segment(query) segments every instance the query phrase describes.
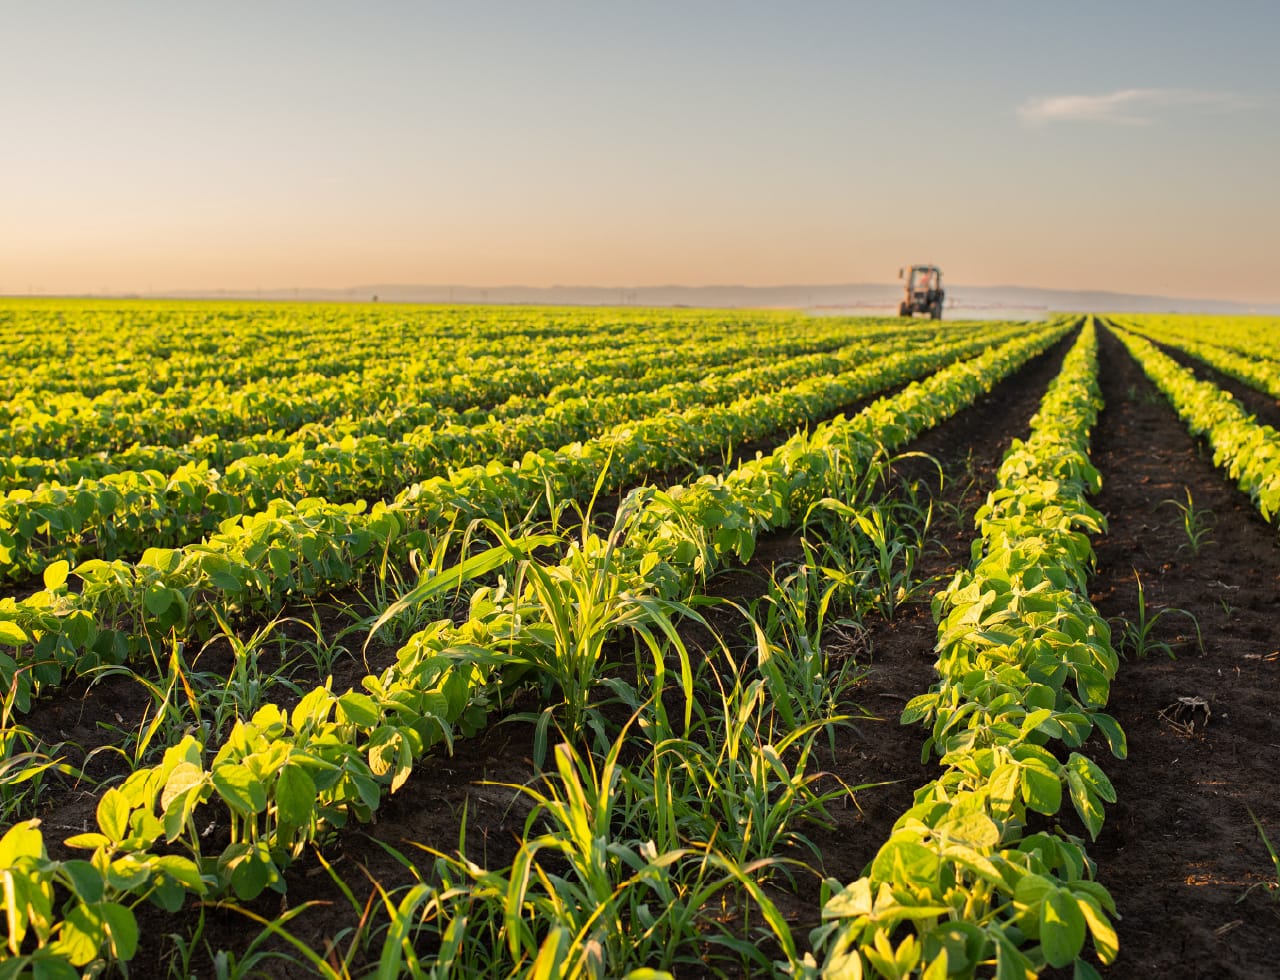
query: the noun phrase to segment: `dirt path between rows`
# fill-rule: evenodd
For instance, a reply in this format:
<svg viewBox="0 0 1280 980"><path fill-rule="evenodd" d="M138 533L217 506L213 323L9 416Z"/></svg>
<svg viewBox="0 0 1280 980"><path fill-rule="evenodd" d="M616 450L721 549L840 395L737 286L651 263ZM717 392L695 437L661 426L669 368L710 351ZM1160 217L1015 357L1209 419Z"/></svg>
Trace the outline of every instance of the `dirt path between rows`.
<svg viewBox="0 0 1280 980"><path fill-rule="evenodd" d="M1159 652L1124 660L1113 688L1111 711L1127 732L1130 753L1126 762L1095 754L1115 783L1119 803L1109 808L1102 835L1088 850L1119 907L1120 960L1106 974L1113 977L1274 977L1280 963L1280 901L1264 885L1276 879L1250 812L1258 815L1273 841L1280 840L1280 720L1277 713L1277 683L1280 679L1280 555L1275 532L1211 462L1211 454L1191 438L1170 408L1115 339L1104 332L1101 338L1101 380L1107 404L1094 434L1092 457L1105 483L1095 503L1109 519L1110 531L1096 542L1099 569L1092 583L1094 604L1105 617L1137 617L1137 578L1141 578L1150 617L1164 609L1184 609L1196 618L1205 647L1201 653L1190 617L1166 611L1155 624L1152 640L1171 644L1176 660ZM1186 504L1186 489L1209 531L1196 554L1175 501Z"/></svg>

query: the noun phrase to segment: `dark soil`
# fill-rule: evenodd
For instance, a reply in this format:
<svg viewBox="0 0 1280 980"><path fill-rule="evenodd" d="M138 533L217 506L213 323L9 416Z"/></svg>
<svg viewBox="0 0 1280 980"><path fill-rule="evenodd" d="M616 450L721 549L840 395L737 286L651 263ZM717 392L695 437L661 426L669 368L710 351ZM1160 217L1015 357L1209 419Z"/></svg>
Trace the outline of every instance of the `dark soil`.
<svg viewBox="0 0 1280 980"><path fill-rule="evenodd" d="M1096 607L1107 617L1137 618L1137 579L1141 579L1150 618L1160 612L1153 638L1171 645L1176 660L1158 651L1125 660L1114 685L1110 710L1128 733L1129 755L1123 762L1096 756L1114 782L1119 797L1090 853L1119 907L1120 956L1109 977L1275 977L1280 959L1280 893L1266 888L1277 880L1250 811L1261 821L1273 841L1280 840L1280 727L1276 694L1280 673L1280 558L1275 531L1228 481L1113 337L1102 336L1101 379L1107 404L1093 437L1093 459L1105 482L1095 503L1109 519L1109 532L1097 541L1098 571L1092 585ZM1185 504L1187 489L1211 529L1195 553L1175 501ZM1205 648L1200 651L1191 618L1173 610L1187 610L1198 624ZM1208 711L1192 702L1179 707L1181 698L1203 699Z"/></svg>

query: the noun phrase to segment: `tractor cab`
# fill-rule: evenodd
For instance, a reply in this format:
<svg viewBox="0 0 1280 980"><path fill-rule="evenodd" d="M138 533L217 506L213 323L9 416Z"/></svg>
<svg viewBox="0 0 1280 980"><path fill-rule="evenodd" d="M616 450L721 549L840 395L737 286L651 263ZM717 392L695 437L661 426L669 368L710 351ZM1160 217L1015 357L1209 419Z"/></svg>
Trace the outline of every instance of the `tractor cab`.
<svg viewBox="0 0 1280 980"><path fill-rule="evenodd" d="M941 271L936 265L914 265L908 268L899 269L899 278L905 280L905 294L899 309L899 316L912 316L918 313L928 315L935 319L940 319L945 295L941 282Z"/></svg>

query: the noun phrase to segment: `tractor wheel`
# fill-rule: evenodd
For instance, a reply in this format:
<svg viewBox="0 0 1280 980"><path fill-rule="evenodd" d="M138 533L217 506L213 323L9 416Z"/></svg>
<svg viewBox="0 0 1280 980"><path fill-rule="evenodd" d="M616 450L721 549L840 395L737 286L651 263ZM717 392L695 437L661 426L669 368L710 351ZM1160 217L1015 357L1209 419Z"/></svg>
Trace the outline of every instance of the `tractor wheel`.
<svg viewBox="0 0 1280 980"><path fill-rule="evenodd" d="M931 309L931 318L935 320L940 320L942 315L942 306L941 301L933 305Z"/></svg>
<svg viewBox="0 0 1280 980"><path fill-rule="evenodd" d="M909 306L906 302L901 302L899 308L899 316L904 317L911 317L911 310Z"/></svg>

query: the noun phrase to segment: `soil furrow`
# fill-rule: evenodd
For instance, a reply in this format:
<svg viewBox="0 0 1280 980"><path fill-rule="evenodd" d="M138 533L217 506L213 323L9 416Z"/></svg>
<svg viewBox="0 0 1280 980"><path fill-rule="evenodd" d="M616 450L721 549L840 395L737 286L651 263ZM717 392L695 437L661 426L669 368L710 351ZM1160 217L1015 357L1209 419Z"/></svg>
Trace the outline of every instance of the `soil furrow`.
<svg viewBox="0 0 1280 980"><path fill-rule="evenodd" d="M1280 673L1276 627L1280 613L1280 554L1274 532L1210 459L1117 341L1104 331L1100 338L1104 408L1093 439L1093 460L1105 481L1095 503L1108 518L1109 532L1096 541L1098 572L1092 584L1096 606L1113 621L1115 645L1123 644L1122 618L1136 622L1138 580L1144 589L1151 642L1168 644L1175 659L1156 649L1139 659L1131 648L1113 685L1110 709L1128 734L1130 756L1122 762L1095 752L1119 795L1090 854L1098 863L1098 879L1111 890L1119 908L1120 959L1107 973L1115 977L1273 977L1280 958L1280 906L1264 888L1272 867L1249 811L1261 820L1274 840L1280 833L1280 803L1274 777L1280 766L1280 732L1275 693ZM1187 490L1207 532L1196 550L1183 516ZM1196 642L1196 623L1203 638L1203 652Z"/></svg>

